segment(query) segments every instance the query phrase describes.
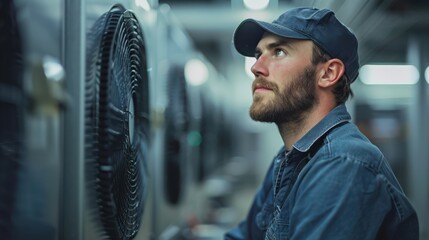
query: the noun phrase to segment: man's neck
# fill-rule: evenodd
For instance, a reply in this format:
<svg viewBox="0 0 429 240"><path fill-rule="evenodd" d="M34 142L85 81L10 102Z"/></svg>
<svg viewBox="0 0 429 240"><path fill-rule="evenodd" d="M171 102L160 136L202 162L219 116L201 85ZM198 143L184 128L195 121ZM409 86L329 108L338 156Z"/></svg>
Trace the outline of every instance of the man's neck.
<svg viewBox="0 0 429 240"><path fill-rule="evenodd" d="M308 111L303 113L299 119L295 121L289 122L276 123L278 127L280 134L286 148L289 152L291 150L293 145L298 141L308 132L329 113L335 106L330 106L322 107L318 105Z"/></svg>

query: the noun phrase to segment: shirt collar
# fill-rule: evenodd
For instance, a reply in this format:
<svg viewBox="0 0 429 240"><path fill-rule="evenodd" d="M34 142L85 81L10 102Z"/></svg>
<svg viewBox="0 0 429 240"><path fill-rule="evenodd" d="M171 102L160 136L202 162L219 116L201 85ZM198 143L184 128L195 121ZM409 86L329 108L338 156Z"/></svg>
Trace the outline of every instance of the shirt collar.
<svg viewBox="0 0 429 240"><path fill-rule="evenodd" d="M331 129L340 124L344 122L347 122L351 120L351 117L347 110L345 105L341 104L333 109L333 110L318 123L307 133L299 140L292 147L301 152L307 152L313 144L327 132Z"/></svg>

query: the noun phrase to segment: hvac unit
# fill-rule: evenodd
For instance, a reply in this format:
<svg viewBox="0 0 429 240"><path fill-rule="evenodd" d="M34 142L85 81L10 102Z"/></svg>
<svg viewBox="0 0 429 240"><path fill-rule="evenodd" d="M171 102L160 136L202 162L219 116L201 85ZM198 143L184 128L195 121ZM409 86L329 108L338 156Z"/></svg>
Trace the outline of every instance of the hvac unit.
<svg viewBox="0 0 429 240"><path fill-rule="evenodd" d="M148 147L150 126L149 121L149 93L145 44L140 24L132 11L126 9L121 5L117 4L97 20L88 35L86 91L85 98L85 145L89 199L91 209L95 209L96 218L102 227L102 234L111 239L131 239L135 237L140 228L145 207L145 202L147 195L147 175Z"/></svg>
<svg viewBox="0 0 429 240"><path fill-rule="evenodd" d="M24 137L25 133L24 124L24 115L26 104L24 96L22 52L21 38L17 23L15 7L12 0L5 0L0 3L0 71L2 75L0 78L0 181L0 231L3 239L12 239L13 219L17 189L18 173L23 163L24 153L25 148L24 143Z"/></svg>

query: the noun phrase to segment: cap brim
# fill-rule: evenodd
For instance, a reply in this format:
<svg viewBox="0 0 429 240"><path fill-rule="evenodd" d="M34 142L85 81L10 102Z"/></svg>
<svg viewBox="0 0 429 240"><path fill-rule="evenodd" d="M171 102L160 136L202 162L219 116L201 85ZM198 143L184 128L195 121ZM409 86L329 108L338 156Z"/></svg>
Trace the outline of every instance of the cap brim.
<svg viewBox="0 0 429 240"><path fill-rule="evenodd" d="M233 41L236 49L239 53L245 56L253 57L255 53L255 49L259 41L262 37L265 32L269 32L278 36L299 39L309 39L308 37L295 31L291 29L277 24L254 20L255 19L246 19L238 26L234 33Z"/></svg>

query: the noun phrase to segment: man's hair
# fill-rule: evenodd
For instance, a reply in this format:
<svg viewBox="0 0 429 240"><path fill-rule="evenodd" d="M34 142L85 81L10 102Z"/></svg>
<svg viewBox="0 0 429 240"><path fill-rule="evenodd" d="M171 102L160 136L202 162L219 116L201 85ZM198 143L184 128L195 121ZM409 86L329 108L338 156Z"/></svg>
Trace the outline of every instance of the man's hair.
<svg viewBox="0 0 429 240"><path fill-rule="evenodd" d="M349 97L353 97L353 93L350 86L351 84L351 80L350 82L345 73L337 82L333 90L333 93L335 97L337 106L338 105L344 103L348 100ZM313 49L312 64L315 65L326 62L332 58L320 48L317 45L313 44Z"/></svg>

